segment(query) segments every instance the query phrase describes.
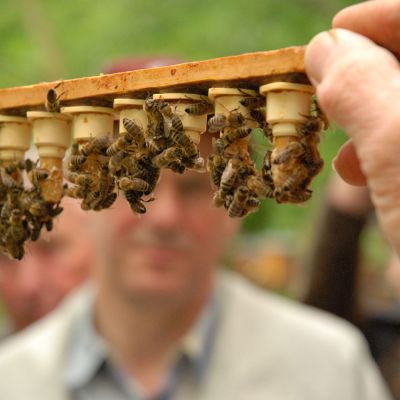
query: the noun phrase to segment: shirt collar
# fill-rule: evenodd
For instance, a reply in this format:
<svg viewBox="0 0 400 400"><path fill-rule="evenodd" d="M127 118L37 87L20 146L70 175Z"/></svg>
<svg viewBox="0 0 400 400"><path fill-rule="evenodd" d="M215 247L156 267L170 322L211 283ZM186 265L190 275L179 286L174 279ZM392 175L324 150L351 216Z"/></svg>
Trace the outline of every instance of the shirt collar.
<svg viewBox="0 0 400 400"><path fill-rule="evenodd" d="M64 369L64 381L68 389L75 389L84 386L96 375L104 364L108 357L108 351L107 346L103 339L97 333L94 326L93 311L93 296L91 296L80 319L78 320L69 342L67 350L66 361Z"/></svg>
<svg viewBox="0 0 400 400"><path fill-rule="evenodd" d="M107 345L100 335L96 331L94 324L93 310L94 296L92 295L88 302L84 312L78 321L72 334L67 349L66 362L64 368L64 381L67 388L72 390L81 388L88 384L96 376L109 360L109 353ZM194 376L196 380L200 380L205 372L207 362L209 358L216 324L219 306L219 297L216 288L210 297L209 301L203 309L194 325L183 338L177 352L177 364L173 367L177 370L179 361L184 357L193 368Z"/></svg>

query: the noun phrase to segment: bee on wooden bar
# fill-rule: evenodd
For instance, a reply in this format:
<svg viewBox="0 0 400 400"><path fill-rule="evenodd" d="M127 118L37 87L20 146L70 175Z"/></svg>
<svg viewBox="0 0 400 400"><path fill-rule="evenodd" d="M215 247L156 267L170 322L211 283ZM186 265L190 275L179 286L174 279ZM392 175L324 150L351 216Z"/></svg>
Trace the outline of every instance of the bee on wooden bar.
<svg viewBox="0 0 400 400"><path fill-rule="evenodd" d="M53 88L49 89L46 95L45 106L46 111L49 112L56 113L60 112L60 103L59 99L63 93L59 94L56 90L56 88L62 83L60 82Z"/></svg>
<svg viewBox="0 0 400 400"><path fill-rule="evenodd" d="M242 99L239 101L241 105L248 108L252 110L253 109L259 108L265 105L265 98L260 96L253 96L249 97L246 97Z"/></svg>

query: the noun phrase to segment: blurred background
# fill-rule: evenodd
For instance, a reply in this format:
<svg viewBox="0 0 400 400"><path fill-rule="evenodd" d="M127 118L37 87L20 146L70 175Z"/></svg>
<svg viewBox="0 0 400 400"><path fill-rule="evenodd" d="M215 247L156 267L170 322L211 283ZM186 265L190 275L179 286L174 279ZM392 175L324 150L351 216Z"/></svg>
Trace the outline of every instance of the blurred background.
<svg viewBox="0 0 400 400"><path fill-rule="evenodd" d="M134 56L171 56L191 61L305 44L319 31L329 28L332 16L339 10L357 2L346 0L295 0L288 2L277 0L200 0L115 0L111 2L84 0L57 1L49 0L0 0L1 7L0 20L0 88L27 85L39 82L96 75L117 59ZM326 184L331 173L331 162L338 148L347 138L344 133L332 127L322 137L321 152L326 164L324 170L313 182L314 196L305 206L277 205L270 201L265 201L260 211L244 221L243 233L233 251L227 257L230 265L255 279L261 285L294 297L301 296L307 283L309 272L307 257L315 234ZM366 285L372 283L374 294L368 290L368 300L373 296L380 301L390 301L393 292L383 282L383 272L389 250L373 222L362 236L362 260Z"/></svg>

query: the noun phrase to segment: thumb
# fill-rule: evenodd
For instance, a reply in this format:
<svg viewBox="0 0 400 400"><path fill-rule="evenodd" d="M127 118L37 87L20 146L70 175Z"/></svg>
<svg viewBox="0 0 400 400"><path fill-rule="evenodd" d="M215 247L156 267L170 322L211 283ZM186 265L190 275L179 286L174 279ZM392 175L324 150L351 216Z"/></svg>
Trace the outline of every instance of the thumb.
<svg viewBox="0 0 400 400"><path fill-rule="evenodd" d="M396 58L387 50L377 45L368 39L358 34L342 29L335 29L318 35L311 41L306 50L305 61L307 73L316 87L318 100L322 108L330 119L334 121L348 133L355 141L357 147L357 141L363 142L366 136L373 133L376 129L382 130L382 124L387 125L393 122L385 120L389 114L397 115L396 109L400 98L400 69Z"/></svg>
<svg viewBox="0 0 400 400"><path fill-rule="evenodd" d="M400 251L400 189L399 181L400 177L399 149L400 145L400 114L397 107L400 102L400 69L396 58L388 51L362 36L346 30L338 29L316 35L306 50L305 63L307 72L316 89L319 104L330 120L334 121L347 132L352 139L356 153L353 159L358 159L360 170L367 180L373 202L384 230L394 246ZM337 160L335 165L343 170L345 165L339 165ZM344 160L342 151L338 158Z"/></svg>

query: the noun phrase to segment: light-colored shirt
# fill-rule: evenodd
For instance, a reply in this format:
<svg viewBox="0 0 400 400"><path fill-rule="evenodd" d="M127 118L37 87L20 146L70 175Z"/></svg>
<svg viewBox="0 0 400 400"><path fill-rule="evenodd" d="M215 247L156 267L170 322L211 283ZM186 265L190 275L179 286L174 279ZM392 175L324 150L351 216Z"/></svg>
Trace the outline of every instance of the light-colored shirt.
<svg viewBox="0 0 400 400"><path fill-rule="evenodd" d="M113 362L108 346L96 331L93 321L93 298L90 299L69 340L64 371L64 381L74 400L134 400L155 400L186 399L191 398L196 389L201 383L210 353L214 335L218 311L218 296L215 292L202 312L196 324L182 339L169 370L162 388L156 396L147 397L138 383L121 368Z"/></svg>
<svg viewBox="0 0 400 400"><path fill-rule="evenodd" d="M347 323L329 315L261 291L234 274L223 274L218 284L218 311L212 339L211 350L199 384L196 379L191 386L193 393L178 390L170 397L175 400L184 396L185 400L384 400L391 399L376 367L370 357L365 342L358 331ZM73 335L82 320L87 302L85 290L69 297L58 309L40 322L5 341L0 346L0 400L72 400L71 391L66 388L65 379L66 361ZM112 389L109 385L104 387L103 398L114 400Z"/></svg>

